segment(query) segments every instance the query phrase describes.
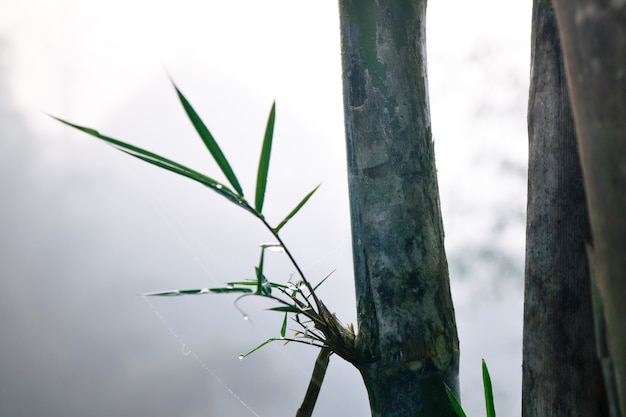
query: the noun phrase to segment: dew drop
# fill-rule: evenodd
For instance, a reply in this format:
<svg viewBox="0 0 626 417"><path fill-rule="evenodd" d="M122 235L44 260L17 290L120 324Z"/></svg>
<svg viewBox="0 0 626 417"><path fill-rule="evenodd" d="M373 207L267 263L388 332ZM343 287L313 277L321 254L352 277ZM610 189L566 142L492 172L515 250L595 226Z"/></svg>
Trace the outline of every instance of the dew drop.
<svg viewBox="0 0 626 417"><path fill-rule="evenodd" d="M231 289L235 288L233 287L235 286L231 283L227 283L226 288Z"/></svg>
<svg viewBox="0 0 626 417"><path fill-rule="evenodd" d="M278 243L274 242L266 242L268 243L264 243L260 244L260 247L267 249L274 252L283 252L285 251L283 246Z"/></svg>
<svg viewBox="0 0 626 417"><path fill-rule="evenodd" d="M240 354L238 358L240 359L238 360L243 360L245 356L246 355Z"/></svg>
<svg viewBox="0 0 626 417"><path fill-rule="evenodd" d="M249 320L249 316L246 314L244 314L243 317L244 320L247 321Z"/></svg>
<svg viewBox="0 0 626 417"><path fill-rule="evenodd" d="M182 343L181 346L181 352L183 356L188 356L191 354L191 350L186 344Z"/></svg>
<svg viewBox="0 0 626 417"><path fill-rule="evenodd" d="M218 189L222 189L223 188L222 184L218 184L220 183L216 184L216 188Z"/></svg>

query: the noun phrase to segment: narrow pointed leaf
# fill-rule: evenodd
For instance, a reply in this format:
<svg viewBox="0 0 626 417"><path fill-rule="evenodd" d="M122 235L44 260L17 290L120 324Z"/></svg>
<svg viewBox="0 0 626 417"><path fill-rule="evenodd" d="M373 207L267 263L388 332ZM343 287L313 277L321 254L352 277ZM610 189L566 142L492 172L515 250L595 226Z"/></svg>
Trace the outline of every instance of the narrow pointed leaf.
<svg viewBox="0 0 626 417"><path fill-rule="evenodd" d="M267 181L273 136L275 117L275 103L273 103L268 119L261 152L257 176L255 198L255 208L258 213L262 213Z"/></svg>
<svg viewBox="0 0 626 417"><path fill-rule="evenodd" d="M175 290L156 292L143 293L142 296L173 296L194 295L216 293L252 293L252 290L248 288L231 288L228 287L224 288L211 288L193 289Z"/></svg>
<svg viewBox="0 0 626 417"><path fill-rule="evenodd" d="M466 415L463 410L460 404L457 400L452 392L447 385L444 385L445 387L446 392L452 407L458 417L466 417Z"/></svg>
<svg viewBox="0 0 626 417"><path fill-rule="evenodd" d="M288 313L285 313L283 321L281 328L281 333L280 331L281 338L285 338L287 326L287 321Z"/></svg>
<svg viewBox="0 0 626 417"><path fill-rule="evenodd" d="M208 129L192 106L175 84L172 82L183 107L190 120L209 151L227 179L239 196L243 196L243 192L238 180L226 158L217 143Z"/></svg>
<svg viewBox="0 0 626 417"><path fill-rule="evenodd" d="M51 117L62 123L102 140L117 149L136 158L201 183L237 205L257 216L256 212L239 196L229 188L213 179L183 165L143 149L101 134L96 130L71 123L51 115Z"/></svg>
<svg viewBox="0 0 626 417"><path fill-rule="evenodd" d="M226 284L231 285L254 286L255 286L259 285L257 280L254 281L250 280L251 281L241 281L237 282L237 281L229 282ZM280 288L285 289L288 287L285 285L276 283L268 281L266 282L273 288Z"/></svg>
<svg viewBox="0 0 626 417"><path fill-rule="evenodd" d="M317 186L312 190L312 191L308 193L296 207L281 221L280 224L273 229L275 233L278 233L281 228L297 213L318 189L319 188L321 184Z"/></svg>
<svg viewBox="0 0 626 417"><path fill-rule="evenodd" d="M313 287L313 291L316 291L335 271L336 270L333 270L317 284Z"/></svg>
<svg viewBox="0 0 626 417"><path fill-rule="evenodd" d="M241 293L250 294L254 291L248 288L236 288L238 287L232 288L227 287L225 288L210 288L209 290L213 293Z"/></svg>
<svg viewBox="0 0 626 417"><path fill-rule="evenodd" d="M256 294L263 294L263 289L264 281L267 281L266 280L263 273L264 259L265 248L262 247L260 259L259 264L255 269L257 280L257 287Z"/></svg>
<svg viewBox="0 0 626 417"><path fill-rule="evenodd" d="M484 391L485 395L486 413L487 417L496 417L492 386L490 377L486 363L484 359L482 361L482 368Z"/></svg>
<svg viewBox="0 0 626 417"><path fill-rule="evenodd" d="M272 311L282 312L291 313L302 313L302 310L298 308L291 306L280 306L276 307L270 308L267 310Z"/></svg>
<svg viewBox="0 0 626 417"><path fill-rule="evenodd" d="M179 296L182 294L177 290L172 290L168 291L153 292L143 293L139 295L143 296Z"/></svg>
<svg viewBox="0 0 626 417"><path fill-rule="evenodd" d="M239 357L242 358L242 359L249 356L250 355L263 347L268 344L275 341L279 340L281 339L274 338L270 338L265 341L247 353Z"/></svg>

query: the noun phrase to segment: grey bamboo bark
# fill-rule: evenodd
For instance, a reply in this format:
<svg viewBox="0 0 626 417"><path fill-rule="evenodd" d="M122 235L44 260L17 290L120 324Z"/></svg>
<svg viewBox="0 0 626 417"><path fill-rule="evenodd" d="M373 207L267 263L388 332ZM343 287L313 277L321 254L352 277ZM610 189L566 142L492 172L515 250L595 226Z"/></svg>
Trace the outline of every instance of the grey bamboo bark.
<svg viewBox="0 0 626 417"><path fill-rule="evenodd" d="M454 312L450 295L447 263L443 243L443 232L430 122L426 69L425 36L425 0L340 0L344 101L358 322L358 333L356 341L357 363L368 391L373 416L397 417L410 416L454 416L443 386L444 381L458 395L458 371L459 351Z"/></svg>
<svg viewBox="0 0 626 417"><path fill-rule="evenodd" d="M621 415L626 415L626 303L624 299L626 290L626 0L553 0L557 19L581 159L593 241L592 257L593 271L603 305L609 354ZM613 383L613 375L607 375L607 388Z"/></svg>
<svg viewBox="0 0 626 417"><path fill-rule="evenodd" d="M528 113L529 157L523 355L522 417L573 417L608 416L608 405L595 343L590 274L586 254L586 245L590 243L590 235L584 188L559 39L551 0L535 0L533 5L531 57L531 76Z"/></svg>

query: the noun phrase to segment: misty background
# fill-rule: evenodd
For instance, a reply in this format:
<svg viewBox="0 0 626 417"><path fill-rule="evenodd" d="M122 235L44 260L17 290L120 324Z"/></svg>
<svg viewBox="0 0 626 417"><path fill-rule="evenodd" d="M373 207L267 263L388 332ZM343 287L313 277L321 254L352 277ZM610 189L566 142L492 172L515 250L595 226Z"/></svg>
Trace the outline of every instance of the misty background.
<svg viewBox="0 0 626 417"><path fill-rule="evenodd" d="M151 291L211 287L253 276L260 248L270 237L252 216L196 183L141 162L48 118L47 112L161 154L222 180L220 173L185 116L168 79L168 73L199 112L232 164L246 193L252 195L262 137L271 103L277 101L277 120L265 209L272 223L278 222L320 181L322 188L281 233L313 282L336 270L320 289L322 298L344 323L356 322L343 127L338 11L335 1L267 0L148 1L0 0L0 416L180 416L292 416L302 400L317 352L304 346L273 344L240 361L238 356L279 333L282 315L264 311L270 304L247 298L238 305L251 317L247 322L228 295L144 299L137 294ZM480 360L485 357L491 370L498 416L520 416L522 300L526 193L526 105L528 85L531 1L431 1L428 7L428 60L430 99L448 257L461 346L461 393L468 416L484 413ZM363 416L369 414L368 398L357 370L333 356L316 410L316 416ZM279 253L265 259L272 280L287 280L293 269Z"/></svg>

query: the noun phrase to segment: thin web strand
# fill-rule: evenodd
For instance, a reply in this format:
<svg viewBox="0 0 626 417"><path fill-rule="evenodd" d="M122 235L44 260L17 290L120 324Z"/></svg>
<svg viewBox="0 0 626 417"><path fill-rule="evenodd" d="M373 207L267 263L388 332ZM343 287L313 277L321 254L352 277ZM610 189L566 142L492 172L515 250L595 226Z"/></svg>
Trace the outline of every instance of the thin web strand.
<svg viewBox="0 0 626 417"><path fill-rule="evenodd" d="M181 353L185 356L190 356L206 371L236 400L253 415L256 417L262 417L257 413L242 399L214 372L209 367L186 343L171 326L164 317L149 300L147 296L141 296L150 308L181 346Z"/></svg>

